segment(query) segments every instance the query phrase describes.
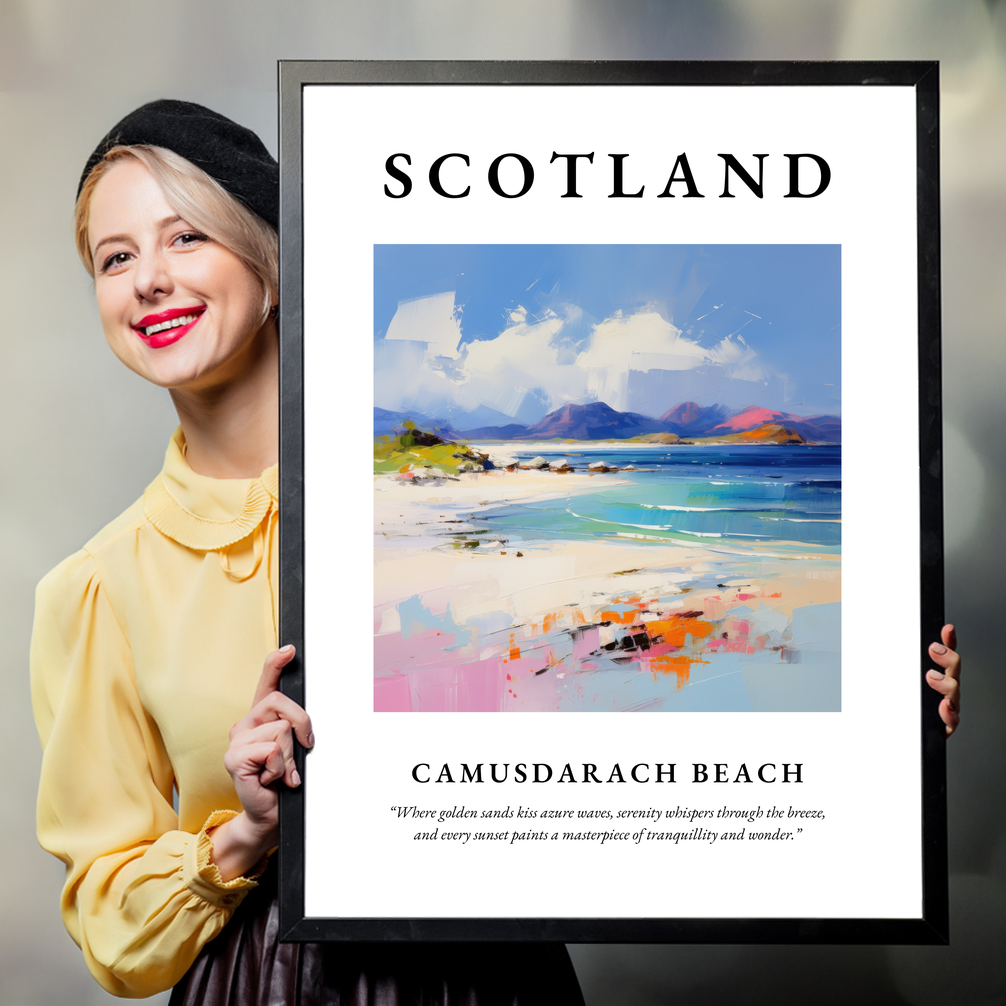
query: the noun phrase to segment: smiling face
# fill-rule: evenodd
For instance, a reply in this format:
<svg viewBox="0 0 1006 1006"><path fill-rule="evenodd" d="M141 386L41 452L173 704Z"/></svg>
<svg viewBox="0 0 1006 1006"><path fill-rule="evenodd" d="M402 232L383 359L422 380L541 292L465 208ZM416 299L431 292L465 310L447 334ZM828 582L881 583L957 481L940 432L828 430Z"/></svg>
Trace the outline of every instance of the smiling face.
<svg viewBox="0 0 1006 1006"><path fill-rule="evenodd" d="M175 213L150 171L136 159L125 158L112 164L96 184L89 206L87 238L93 260L97 301L107 342L121 361L136 373L161 387L198 392L239 379L258 357L263 339L276 337L273 324L262 325L263 286L254 272L232 251L190 226Z"/></svg>

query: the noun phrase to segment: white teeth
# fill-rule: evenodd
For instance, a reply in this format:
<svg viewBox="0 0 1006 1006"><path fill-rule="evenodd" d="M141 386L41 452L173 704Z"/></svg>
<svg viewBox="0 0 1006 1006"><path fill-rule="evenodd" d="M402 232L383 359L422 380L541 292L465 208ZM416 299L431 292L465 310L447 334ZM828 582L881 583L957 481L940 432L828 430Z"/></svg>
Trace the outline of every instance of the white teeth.
<svg viewBox="0 0 1006 1006"><path fill-rule="evenodd" d="M182 326L190 323L196 320L199 314L191 314L172 319L143 329L145 337L149 337L162 331Z"/></svg>

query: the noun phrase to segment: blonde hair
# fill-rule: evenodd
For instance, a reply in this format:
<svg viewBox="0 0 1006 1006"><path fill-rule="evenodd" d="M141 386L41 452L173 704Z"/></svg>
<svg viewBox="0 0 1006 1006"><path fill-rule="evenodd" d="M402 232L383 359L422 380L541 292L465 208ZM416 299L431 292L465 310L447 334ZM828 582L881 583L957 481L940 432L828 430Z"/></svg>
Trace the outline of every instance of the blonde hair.
<svg viewBox="0 0 1006 1006"><path fill-rule="evenodd" d="M259 279L263 288L263 324L278 299L278 236L275 229L243 204L195 164L166 148L144 145L112 147L88 174L76 202L74 224L76 248L82 262L93 279L95 271L88 239L90 202L97 184L115 162L129 158L137 160L148 169L162 190L169 205L182 219L237 255Z"/></svg>

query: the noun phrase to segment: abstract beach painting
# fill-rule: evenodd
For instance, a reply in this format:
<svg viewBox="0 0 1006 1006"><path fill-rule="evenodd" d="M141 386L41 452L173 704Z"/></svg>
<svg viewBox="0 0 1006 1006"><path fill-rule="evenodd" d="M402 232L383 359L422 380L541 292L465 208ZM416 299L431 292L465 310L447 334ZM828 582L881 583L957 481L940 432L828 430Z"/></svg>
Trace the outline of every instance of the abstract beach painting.
<svg viewBox="0 0 1006 1006"><path fill-rule="evenodd" d="M499 245L377 245L374 249L374 707L376 711L538 712L837 711L841 706L841 253L838 245Z"/></svg>

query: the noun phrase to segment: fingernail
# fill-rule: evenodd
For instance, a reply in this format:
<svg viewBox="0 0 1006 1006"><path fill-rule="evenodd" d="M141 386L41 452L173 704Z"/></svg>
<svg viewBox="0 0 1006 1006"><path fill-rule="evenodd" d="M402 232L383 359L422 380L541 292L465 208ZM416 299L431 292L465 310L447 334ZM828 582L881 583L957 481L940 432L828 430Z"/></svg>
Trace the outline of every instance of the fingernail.
<svg viewBox="0 0 1006 1006"><path fill-rule="evenodd" d="M281 648L279 652L285 655L292 652L294 648L292 644L287 644Z"/></svg>
<svg viewBox="0 0 1006 1006"><path fill-rule="evenodd" d="M301 784L301 779L299 773L296 768L292 772L291 777L292 783L294 787L299 787Z"/></svg>
<svg viewBox="0 0 1006 1006"><path fill-rule="evenodd" d="M948 652L946 647L940 643L933 643L930 648L932 652L939 654L944 654Z"/></svg>
<svg viewBox="0 0 1006 1006"><path fill-rule="evenodd" d="M945 676L944 674L934 669L930 669L927 673L932 679L937 680L942 680Z"/></svg>
<svg viewBox="0 0 1006 1006"><path fill-rule="evenodd" d="M310 732L307 737L306 742L306 747L313 747L315 743L315 738L313 732Z"/></svg>

